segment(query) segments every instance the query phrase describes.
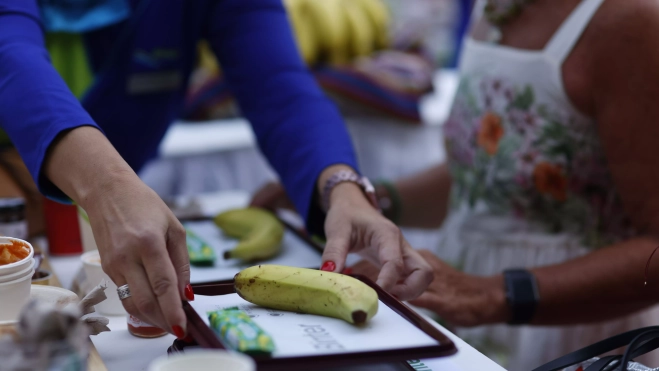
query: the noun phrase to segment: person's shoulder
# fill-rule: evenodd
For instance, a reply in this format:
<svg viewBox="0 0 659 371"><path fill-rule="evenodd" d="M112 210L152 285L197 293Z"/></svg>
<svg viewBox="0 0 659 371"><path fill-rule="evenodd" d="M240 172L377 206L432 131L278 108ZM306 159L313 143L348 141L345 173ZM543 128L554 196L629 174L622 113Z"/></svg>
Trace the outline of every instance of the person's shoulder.
<svg viewBox="0 0 659 371"><path fill-rule="evenodd" d="M592 20L588 30L584 36L587 40L589 55L594 59L591 65L605 73L611 73L613 69L621 73L623 69L640 67L644 64L639 59L647 61L652 60L656 61L659 56L659 0L605 0L598 12ZM608 63L598 63L604 60Z"/></svg>
<svg viewBox="0 0 659 371"><path fill-rule="evenodd" d="M622 38L633 38L644 38L650 36L659 39L659 34L653 31L659 30L659 1L653 0L605 0L596 15L592 21L592 26L597 32L599 37L603 39L611 36L615 40Z"/></svg>

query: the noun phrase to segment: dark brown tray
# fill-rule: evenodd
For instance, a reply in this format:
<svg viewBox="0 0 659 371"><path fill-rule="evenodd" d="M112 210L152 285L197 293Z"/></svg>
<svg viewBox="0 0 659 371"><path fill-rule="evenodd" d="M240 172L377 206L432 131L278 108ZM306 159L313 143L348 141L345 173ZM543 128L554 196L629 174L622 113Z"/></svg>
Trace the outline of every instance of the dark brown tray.
<svg viewBox="0 0 659 371"><path fill-rule="evenodd" d="M266 357L253 357L257 363L259 371L296 371L309 370L311 365L320 365L324 368L352 366L368 364L396 363L403 362L410 371L414 369L405 362L412 359L435 358L456 354L457 350L453 342L435 327L404 304L386 292L366 277L356 275L352 276L362 281L375 289L381 301L412 324L437 341L438 345L407 349L400 349L354 353L346 353L312 356L274 358ZM185 346L198 345L203 348L218 349L226 349L214 333L205 323L188 303L184 301L184 310L188 319L188 333L195 343L188 343L176 340L167 352L171 353L184 351ZM235 292L233 282L226 281L222 282L192 285L195 293L199 295L213 296L230 294Z"/></svg>

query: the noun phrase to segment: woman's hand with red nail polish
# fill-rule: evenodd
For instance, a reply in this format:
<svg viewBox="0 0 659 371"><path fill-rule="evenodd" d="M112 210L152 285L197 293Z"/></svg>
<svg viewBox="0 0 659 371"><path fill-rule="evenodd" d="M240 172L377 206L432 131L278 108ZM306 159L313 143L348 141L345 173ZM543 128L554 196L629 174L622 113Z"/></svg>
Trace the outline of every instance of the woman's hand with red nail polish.
<svg viewBox="0 0 659 371"><path fill-rule="evenodd" d="M87 212L101 258L102 267L117 286L128 284L132 295L121 302L128 313L153 325L173 333L176 326L185 332L187 320L180 301L187 298L186 285L190 283L189 272L189 256L186 245L186 232L184 228L158 195L144 184L134 173L121 173L110 182L95 191L88 201L82 205Z"/></svg>
<svg viewBox="0 0 659 371"><path fill-rule="evenodd" d="M402 235L399 228L385 218L371 205L362 191L355 183L341 183L334 187L330 196L330 205L325 224L325 230L327 241L323 255L322 271L342 272L345 267L345 262L348 254L357 252L379 267L377 284L404 300L414 299L423 293L433 279L432 268L425 261L407 242Z"/></svg>

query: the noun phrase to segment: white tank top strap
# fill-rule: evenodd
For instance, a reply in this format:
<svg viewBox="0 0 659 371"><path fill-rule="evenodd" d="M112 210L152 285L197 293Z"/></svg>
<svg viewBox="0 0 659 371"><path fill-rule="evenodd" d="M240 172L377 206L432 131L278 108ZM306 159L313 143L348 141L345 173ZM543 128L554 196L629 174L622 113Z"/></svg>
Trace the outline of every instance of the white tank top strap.
<svg viewBox="0 0 659 371"><path fill-rule="evenodd" d="M570 53L580 38L590 21L604 1L605 0L583 0L564 22L548 43L544 51L547 57L551 59L556 65L560 66Z"/></svg>
<svg viewBox="0 0 659 371"><path fill-rule="evenodd" d="M479 20L483 17L485 6L486 8L487 1L485 0L476 0L476 1L473 7L472 13L470 19L470 24L474 24L474 23Z"/></svg>

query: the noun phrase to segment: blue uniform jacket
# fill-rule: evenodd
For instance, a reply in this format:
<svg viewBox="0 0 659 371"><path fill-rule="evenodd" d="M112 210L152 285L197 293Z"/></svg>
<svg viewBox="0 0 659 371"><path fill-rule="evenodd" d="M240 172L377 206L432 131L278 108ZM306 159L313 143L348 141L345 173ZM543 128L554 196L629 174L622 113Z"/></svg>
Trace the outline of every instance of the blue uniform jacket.
<svg viewBox="0 0 659 371"><path fill-rule="evenodd" d="M48 147L61 131L85 125L98 126L127 162L137 171L156 154L158 146L168 127L181 111L187 82L195 61L197 40L204 38L209 41L244 115L251 123L261 149L279 175L295 205L305 218L309 212L315 183L324 167L339 163L357 167L349 136L337 110L322 93L304 66L297 52L281 0L136 0L130 18L122 23L87 33L85 39L89 60L97 79L80 104L69 91L50 63L44 44L36 0L0 0L0 126L8 133L41 190L50 197L60 198L64 195L42 175L42 166Z"/></svg>

